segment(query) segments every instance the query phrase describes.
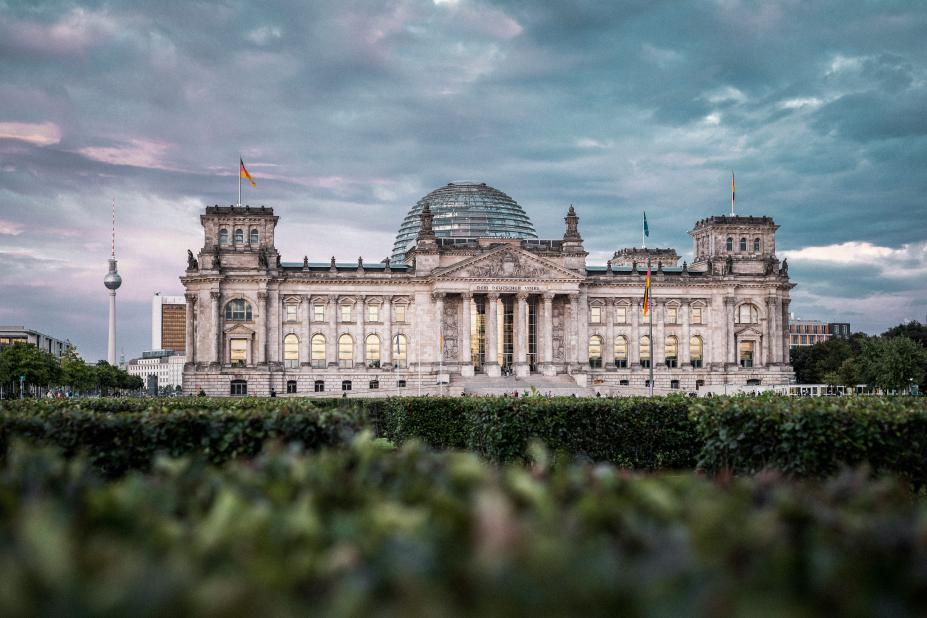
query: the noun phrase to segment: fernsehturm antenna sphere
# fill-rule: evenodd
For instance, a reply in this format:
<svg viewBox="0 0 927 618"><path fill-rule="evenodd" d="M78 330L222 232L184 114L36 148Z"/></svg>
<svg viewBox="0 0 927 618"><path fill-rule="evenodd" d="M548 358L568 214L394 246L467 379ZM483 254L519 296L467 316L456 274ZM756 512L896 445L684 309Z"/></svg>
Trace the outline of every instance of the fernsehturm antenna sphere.
<svg viewBox="0 0 927 618"><path fill-rule="evenodd" d="M104 285L109 291L109 324L107 360L111 366L116 364L116 291L121 285L122 279L117 270L117 262L115 254L115 201L113 201L112 214L112 245L111 256L108 261L109 265L109 269L104 279Z"/></svg>

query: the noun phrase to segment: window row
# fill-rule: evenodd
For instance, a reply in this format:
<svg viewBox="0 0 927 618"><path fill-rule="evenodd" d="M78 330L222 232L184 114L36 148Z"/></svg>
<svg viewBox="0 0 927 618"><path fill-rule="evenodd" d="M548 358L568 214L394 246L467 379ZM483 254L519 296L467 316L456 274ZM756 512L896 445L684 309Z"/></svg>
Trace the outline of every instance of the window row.
<svg viewBox="0 0 927 618"><path fill-rule="evenodd" d="M761 239L758 237L753 239L752 246L752 251L755 253L760 253L762 246ZM739 242L739 251L744 252L748 251L748 240L746 237L742 237ZM734 237L728 237L726 241L726 250L730 252L734 251Z"/></svg>
<svg viewBox="0 0 927 618"><path fill-rule="evenodd" d="M247 380L238 379L230 381L230 395L247 395ZM294 394L298 393L298 385L296 380L288 380L286 383L286 394ZM313 384L313 391L317 393L321 392L325 392L325 380L315 380ZM345 392L352 391L353 387L353 380L341 380L341 391ZM378 379L371 379L368 384L368 390L377 390L381 387ZM407 383L403 378L396 381L396 388L405 388Z"/></svg>
<svg viewBox="0 0 927 618"><path fill-rule="evenodd" d="M604 310L607 308L600 305L591 305L589 308L589 322L592 324L601 324L605 322ZM680 316L679 307L674 305L665 306L664 323L671 324L677 324L680 320ZM615 306L614 324L628 324L628 306ZM690 324L703 324L703 308L698 306L694 306L690 308ZM640 318L644 319L642 307L640 309Z"/></svg>
<svg viewBox="0 0 927 618"><path fill-rule="evenodd" d="M235 299L226 304L225 317L226 321L251 321L253 317L252 305L243 299ZM338 306L339 322L354 322L354 305L344 304ZM405 323L407 315L407 306L402 304L392 306L392 321L398 323ZM369 304L367 308L366 322L381 322L381 306L376 304ZM324 322L326 318L326 304L312 304L312 322ZM294 303L287 303L284 307L284 319L288 322L298 321L298 305Z"/></svg>
<svg viewBox="0 0 927 618"><path fill-rule="evenodd" d="M323 368L328 366L326 336L318 332L310 338L309 363L316 368ZM354 351L355 342L353 337L346 333L339 336L337 340L336 357L338 366L344 368L354 367ZM379 335L369 334L364 341L364 362L368 368L379 368L381 364L381 339ZM408 356L408 338L402 334L397 334L392 339L391 345L392 365L397 368L407 368ZM300 367L299 337L294 334L288 334L283 338L284 356L284 366L291 368Z"/></svg>
<svg viewBox="0 0 927 618"><path fill-rule="evenodd" d="M244 244L245 240L244 230L241 228L234 228L233 239L234 244ZM229 230L225 228L221 228L219 231L219 246L229 245ZM259 231L255 228L251 228L249 235L249 244L254 245L259 244Z"/></svg>
<svg viewBox="0 0 927 618"><path fill-rule="evenodd" d="M629 342L626 336L620 335L613 340L613 353L615 366L619 368L627 368L629 360ZM601 368L603 363L604 339L598 335L592 335L588 343L588 360L591 368ZM689 338L689 362L692 367L700 369L703 365L703 354L704 346L703 339L696 335ZM667 367L674 368L678 366L678 339L674 336L666 336L664 343L664 362ZM639 348L640 365L644 367L650 367L651 361L651 344L649 336L640 337Z"/></svg>

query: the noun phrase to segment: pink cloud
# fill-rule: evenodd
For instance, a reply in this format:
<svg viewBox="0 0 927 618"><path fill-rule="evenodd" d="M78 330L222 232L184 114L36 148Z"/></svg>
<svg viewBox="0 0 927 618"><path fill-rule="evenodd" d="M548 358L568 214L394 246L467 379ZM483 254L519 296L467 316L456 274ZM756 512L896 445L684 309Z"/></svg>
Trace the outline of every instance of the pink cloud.
<svg viewBox="0 0 927 618"><path fill-rule="evenodd" d="M17 236L21 234L26 227L22 224L11 221L0 219L0 235L4 235Z"/></svg>
<svg viewBox="0 0 927 618"><path fill-rule="evenodd" d="M132 139L127 143L117 146L95 147L87 147L79 149L79 153L91 159L115 165L126 165L138 167L160 169L170 169L163 160L163 156L171 146L164 142L139 139Z"/></svg>
<svg viewBox="0 0 927 618"><path fill-rule="evenodd" d="M51 122L37 123L0 122L0 139L14 139L24 141L41 146L45 146L59 143L61 138L61 131L57 124Z"/></svg>

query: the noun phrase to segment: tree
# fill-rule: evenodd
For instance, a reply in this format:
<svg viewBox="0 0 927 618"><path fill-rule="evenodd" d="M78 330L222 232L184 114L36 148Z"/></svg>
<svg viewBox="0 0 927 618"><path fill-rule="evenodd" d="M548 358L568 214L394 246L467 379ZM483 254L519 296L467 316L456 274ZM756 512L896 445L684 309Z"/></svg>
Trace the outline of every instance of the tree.
<svg viewBox="0 0 927 618"><path fill-rule="evenodd" d="M25 343L17 343L0 349L0 383L13 384L18 393L20 376L25 376L25 382L32 385L45 387L59 384L62 374L60 366L55 357L31 344Z"/></svg>
<svg viewBox="0 0 927 618"><path fill-rule="evenodd" d="M791 362L799 383L812 384L825 382L825 376L829 373L837 373L840 369L844 362L854 357L854 351L850 343L842 339L831 339L809 346L793 348L791 352Z"/></svg>
<svg viewBox="0 0 927 618"><path fill-rule="evenodd" d="M913 319L912 321L898 325L888 330L881 335L884 337L906 337L914 341L923 347L927 349L927 324L923 324Z"/></svg>
<svg viewBox="0 0 927 618"><path fill-rule="evenodd" d="M923 383L927 364L927 350L908 337L877 337L865 342L860 360L860 374L868 385L880 388L885 391L893 390L904 393L913 384Z"/></svg>
<svg viewBox="0 0 927 618"><path fill-rule="evenodd" d="M92 390L97 387L97 378L93 366L87 365L77 352L75 348L69 347L60 359L60 363L62 371L62 384L67 386L73 391L79 393L84 393Z"/></svg>

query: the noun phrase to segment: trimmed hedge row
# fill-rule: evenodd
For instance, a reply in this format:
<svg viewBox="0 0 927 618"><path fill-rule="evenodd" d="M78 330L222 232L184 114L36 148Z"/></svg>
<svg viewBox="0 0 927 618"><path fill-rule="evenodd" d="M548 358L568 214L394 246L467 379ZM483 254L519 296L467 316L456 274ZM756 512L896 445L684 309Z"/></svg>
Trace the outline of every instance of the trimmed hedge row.
<svg viewBox="0 0 927 618"><path fill-rule="evenodd" d="M918 486L927 486L927 399L906 397L854 397L813 399L755 398L739 397L697 401L692 404L691 415L702 443L697 466L712 471L728 469L738 473L753 473L765 469L776 469L795 476L826 476L835 473L840 467L867 464L877 471L894 473L905 477Z"/></svg>
<svg viewBox="0 0 927 618"><path fill-rule="evenodd" d="M300 454L272 448L251 462L233 461L220 467L164 458L150 471L103 484L79 458L65 463L57 453L14 445L0 470L0 615L207 616L531 616L816 616L924 616L927 610L927 503L894 479L872 480L858 472L819 482L792 482L772 474L716 482L692 473L636 475L602 464L543 465L495 467L466 452L430 452L410 444L396 451L362 438L347 447Z"/></svg>

